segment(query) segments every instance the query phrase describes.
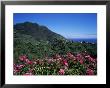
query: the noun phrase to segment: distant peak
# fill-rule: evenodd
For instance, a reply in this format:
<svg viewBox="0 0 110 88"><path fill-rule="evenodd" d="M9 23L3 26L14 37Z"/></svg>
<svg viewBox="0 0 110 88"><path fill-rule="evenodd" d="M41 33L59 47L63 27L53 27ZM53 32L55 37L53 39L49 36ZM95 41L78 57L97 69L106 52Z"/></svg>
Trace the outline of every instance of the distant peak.
<svg viewBox="0 0 110 88"><path fill-rule="evenodd" d="M32 27L39 26L39 24L37 23L27 21L23 23L20 23L25 26L31 26Z"/></svg>
<svg viewBox="0 0 110 88"><path fill-rule="evenodd" d="M25 24L31 24L34 25L32 24L36 25L34 24L39 25L37 23L29 22L30 21L26 21L21 23L16 23L15 25L16 25L20 24L18 25Z"/></svg>
<svg viewBox="0 0 110 88"><path fill-rule="evenodd" d="M27 24L30 23L30 24L34 24L31 22L27 21L23 23Z"/></svg>
<svg viewBox="0 0 110 88"><path fill-rule="evenodd" d="M38 23L34 23L32 22L27 21L22 24L36 24Z"/></svg>

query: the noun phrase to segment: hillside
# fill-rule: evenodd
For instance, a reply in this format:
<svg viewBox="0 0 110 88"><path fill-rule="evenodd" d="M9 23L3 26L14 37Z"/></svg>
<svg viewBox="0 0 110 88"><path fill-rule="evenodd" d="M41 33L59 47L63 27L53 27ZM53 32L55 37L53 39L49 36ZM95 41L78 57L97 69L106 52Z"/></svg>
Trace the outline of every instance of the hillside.
<svg viewBox="0 0 110 88"><path fill-rule="evenodd" d="M42 26L36 23L26 22L22 23L19 23L15 25L14 26L14 31L15 35L14 38L20 38L20 37L24 38L25 36L29 36L33 38L38 41L42 40L45 41L51 41L55 39L56 38L57 39L61 39L65 40L66 39L62 36L54 32L53 32L45 26Z"/></svg>
<svg viewBox="0 0 110 88"><path fill-rule="evenodd" d="M14 63L13 65L14 69L13 74L16 75L96 75L97 73L97 44L87 43L83 43L70 41L66 39L62 36L54 32L53 32L45 26L42 26L36 23L26 22L22 23L21 23L14 25Z"/></svg>

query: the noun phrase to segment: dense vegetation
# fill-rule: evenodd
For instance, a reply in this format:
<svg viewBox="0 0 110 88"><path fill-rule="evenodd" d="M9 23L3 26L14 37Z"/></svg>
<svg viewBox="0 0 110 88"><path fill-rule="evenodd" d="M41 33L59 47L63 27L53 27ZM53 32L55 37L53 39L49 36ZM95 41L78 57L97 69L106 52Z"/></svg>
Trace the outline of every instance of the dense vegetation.
<svg viewBox="0 0 110 88"><path fill-rule="evenodd" d="M46 27L45 26L41 26L35 23L25 22L26 23L22 23L14 25L14 74L17 75L93 75L97 73L97 59L96 61L97 55L97 44L88 43L82 42L84 43L74 42L70 41L66 39L62 36L51 31Z"/></svg>

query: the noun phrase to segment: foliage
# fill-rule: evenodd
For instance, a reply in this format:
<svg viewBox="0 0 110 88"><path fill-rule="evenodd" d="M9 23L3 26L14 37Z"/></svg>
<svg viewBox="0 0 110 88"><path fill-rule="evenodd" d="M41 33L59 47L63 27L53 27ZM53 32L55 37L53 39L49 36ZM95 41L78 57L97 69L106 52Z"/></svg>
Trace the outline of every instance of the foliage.
<svg viewBox="0 0 110 88"><path fill-rule="evenodd" d="M26 22L24 23L17 24L13 27L15 28L14 31L14 75L96 75L97 73L97 59L96 61L97 55L97 44L88 43L82 42L84 43L77 42L73 42L66 39L58 34L55 33L51 31L46 27L44 26L40 26L37 24Z"/></svg>
<svg viewBox="0 0 110 88"><path fill-rule="evenodd" d="M23 55L19 56L18 62L15 64L14 65L14 75L96 75L97 66L96 65L96 58L93 58L89 55L85 53L81 53L81 54L74 55L70 53L67 53L65 57L64 57L60 55L58 55L58 54L53 57L49 58L50 57L46 57L42 59L31 59L31 60L25 55Z"/></svg>

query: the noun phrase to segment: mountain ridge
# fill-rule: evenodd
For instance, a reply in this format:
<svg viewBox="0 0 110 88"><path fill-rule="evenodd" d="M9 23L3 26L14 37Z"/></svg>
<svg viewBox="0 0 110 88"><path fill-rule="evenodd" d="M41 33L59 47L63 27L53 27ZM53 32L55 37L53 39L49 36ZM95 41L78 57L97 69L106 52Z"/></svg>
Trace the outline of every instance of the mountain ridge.
<svg viewBox="0 0 110 88"><path fill-rule="evenodd" d="M39 41L39 40L50 41L51 41L56 38L57 39L61 39L65 40L67 39L63 37L63 36L52 31L47 27L43 25L40 25L36 23L29 22L26 22L22 23L18 23L14 25L14 32L16 36L18 34L20 38L21 33L22 34L25 35L29 35L33 37L35 39Z"/></svg>

